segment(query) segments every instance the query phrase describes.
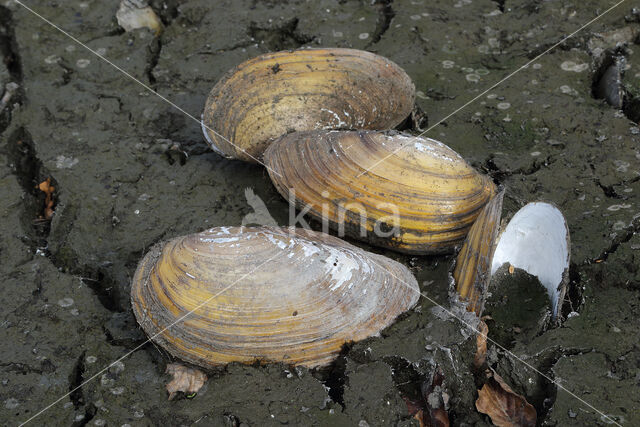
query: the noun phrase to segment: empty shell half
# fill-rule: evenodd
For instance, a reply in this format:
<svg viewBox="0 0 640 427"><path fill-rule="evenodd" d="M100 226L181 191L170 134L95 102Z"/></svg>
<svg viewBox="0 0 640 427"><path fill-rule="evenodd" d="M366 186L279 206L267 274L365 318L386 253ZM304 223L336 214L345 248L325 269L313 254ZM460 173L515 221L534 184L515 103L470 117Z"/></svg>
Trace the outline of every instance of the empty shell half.
<svg viewBox="0 0 640 427"><path fill-rule="evenodd" d="M205 368L233 362L279 362L315 367L327 364L335 358L345 343L371 337L392 323L398 315L414 306L419 296L419 288L415 279L406 267L385 257L367 252L326 234L291 228L263 227L218 227L199 233L173 239L153 247L139 265L132 284L131 299L136 319L150 338L178 358Z"/></svg>
<svg viewBox="0 0 640 427"><path fill-rule="evenodd" d="M452 251L456 244L460 244L483 207L495 193L495 186L488 177L477 172L457 153L445 145L435 140L395 132L357 131L312 131L287 134L274 142L265 153L264 160L272 180L278 191L301 210L320 220L325 221L341 235L346 235L364 240L372 244L407 253L440 253Z"/></svg>
<svg viewBox="0 0 640 427"><path fill-rule="evenodd" d="M412 111L415 97L415 88L409 76L397 65L384 57L361 50L335 48L331 49L308 49L264 54L243 63L230 71L215 85L206 101L203 117L204 136L214 150L226 156L252 162L257 161L272 140L292 131L323 129L391 129L401 123Z"/></svg>
<svg viewBox="0 0 640 427"><path fill-rule="evenodd" d="M468 309L481 315L491 276L504 264L519 268L536 277L546 289L550 300L553 318L558 320L565 294L568 281L570 254L570 240L568 227L565 219L559 209L552 204L543 202L535 202L527 204L514 215L503 230L499 233L502 201L502 192L486 206L471 230L457 257L453 274L458 294L461 299L468 302Z"/></svg>

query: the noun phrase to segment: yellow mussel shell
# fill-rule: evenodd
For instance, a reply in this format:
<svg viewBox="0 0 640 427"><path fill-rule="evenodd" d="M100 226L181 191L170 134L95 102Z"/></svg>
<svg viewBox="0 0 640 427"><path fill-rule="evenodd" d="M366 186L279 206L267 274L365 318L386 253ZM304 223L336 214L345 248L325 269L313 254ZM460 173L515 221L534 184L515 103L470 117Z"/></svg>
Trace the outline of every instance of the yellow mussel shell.
<svg viewBox="0 0 640 427"><path fill-rule="evenodd" d="M269 227L218 227L203 232L176 238L153 247L140 263L133 279L131 298L134 313L140 325L152 340L180 359L202 367L209 368L232 362L278 362L315 367L328 364L337 356L345 343L360 340L376 334L394 321L397 316L415 305L419 296L418 284L408 269L399 263L379 255L369 253L329 235L301 229Z"/></svg>
<svg viewBox="0 0 640 427"><path fill-rule="evenodd" d="M453 274L457 292L460 298L468 303L467 309L480 315L482 312L491 275L491 267L496 240L500 227L504 191L502 191L485 206L470 230L466 239L457 256Z"/></svg>
<svg viewBox="0 0 640 427"><path fill-rule="evenodd" d="M298 209L326 222L341 234L361 239L373 244L403 252L420 254L449 252L462 241L482 208L495 193L495 186L488 177L477 172L460 156L446 145L434 140L395 132L355 131L311 131L288 134L274 142L265 153L264 160L275 188L288 200L294 199Z"/></svg>
<svg viewBox="0 0 640 427"><path fill-rule="evenodd" d="M340 48L325 49L308 49L264 54L243 63L230 71L214 86L206 102L203 117L203 132L213 149L226 156L252 162L256 162L273 139L294 131L321 129L391 129L401 123L412 111L415 97L415 88L409 76L397 65L384 57L365 51Z"/></svg>

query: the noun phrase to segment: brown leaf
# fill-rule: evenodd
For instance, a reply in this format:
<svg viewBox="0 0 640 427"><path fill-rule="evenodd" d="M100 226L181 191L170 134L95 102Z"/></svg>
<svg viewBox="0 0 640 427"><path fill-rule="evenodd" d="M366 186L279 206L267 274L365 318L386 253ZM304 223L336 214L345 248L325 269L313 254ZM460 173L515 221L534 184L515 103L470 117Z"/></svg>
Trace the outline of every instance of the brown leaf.
<svg viewBox="0 0 640 427"><path fill-rule="evenodd" d="M207 380L207 375L201 371L196 369L187 367L177 363L167 364L165 373L173 375L173 380L166 385L166 388L169 394L169 400L173 399L177 392L182 392L188 395L198 392Z"/></svg>
<svg viewBox="0 0 640 427"><path fill-rule="evenodd" d="M493 374L478 392L479 396L476 402L476 407L479 412L489 415L494 425L501 427L533 427L536 425L537 415L534 407L526 401L524 397L514 392L497 373L493 372Z"/></svg>
<svg viewBox="0 0 640 427"><path fill-rule="evenodd" d="M404 401L407 406L407 409L409 413L409 415L413 416L422 411L423 406L424 408L424 403L421 398L419 401L418 401L410 399L406 396L402 396L402 397Z"/></svg>
<svg viewBox="0 0 640 427"><path fill-rule="evenodd" d="M477 348L474 360L474 366L477 368L481 368L484 364L486 360L487 346L487 341L488 327L485 322L481 320L478 325L478 334L476 338L476 346Z"/></svg>

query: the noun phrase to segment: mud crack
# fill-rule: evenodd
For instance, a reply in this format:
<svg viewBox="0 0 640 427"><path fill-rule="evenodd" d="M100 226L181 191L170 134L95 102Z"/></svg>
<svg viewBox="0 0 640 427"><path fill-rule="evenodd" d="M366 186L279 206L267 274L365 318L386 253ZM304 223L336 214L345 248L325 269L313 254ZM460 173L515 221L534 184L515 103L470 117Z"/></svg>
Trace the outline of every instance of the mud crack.
<svg viewBox="0 0 640 427"><path fill-rule="evenodd" d="M250 22L248 33L250 37L264 45L269 51L278 51L292 49L296 49L315 40L315 37L303 34L298 30L299 19L295 17L277 26L273 26L263 27L254 22Z"/></svg>
<svg viewBox="0 0 640 427"><path fill-rule="evenodd" d="M12 12L4 6L0 6L0 53L4 58L5 64L13 80L18 82L22 82L22 69L20 56L18 53L14 30L14 25Z"/></svg>
<svg viewBox="0 0 640 427"><path fill-rule="evenodd" d="M344 355L349 349L344 348L341 355L328 367L316 372L315 376L324 385L331 400L345 408L344 395L345 388L348 384L348 377L346 374L347 364L347 360Z"/></svg>
<svg viewBox="0 0 640 427"><path fill-rule="evenodd" d="M378 16L375 29L371 41L367 44L366 48L368 48L380 41L382 37L390 27L391 22L395 15L395 12L392 7L393 0L376 0L372 5L378 10Z"/></svg>
<svg viewBox="0 0 640 427"><path fill-rule="evenodd" d="M499 11L504 13L506 0L492 0L497 6Z"/></svg>
<svg viewBox="0 0 640 427"><path fill-rule="evenodd" d="M69 391L71 392L69 396L71 401L76 409L80 408L85 403L83 391L81 387L85 370L85 356L86 352L82 352L82 353L78 358L73 368L69 378Z"/></svg>
<svg viewBox="0 0 640 427"><path fill-rule="evenodd" d="M39 183L49 178L51 184L57 189L57 183L43 166L42 162L38 157L31 137L24 128L19 128L9 137L6 147L6 152L9 162L9 166L25 194L22 218L23 229L29 238L31 247L34 252L39 249L45 251L48 245L47 239L50 231L50 221L44 217L45 201L45 194L38 189Z"/></svg>
<svg viewBox="0 0 640 427"><path fill-rule="evenodd" d="M616 252L617 249L623 244L631 240L631 239L636 233L640 232L640 217L633 220L631 225L625 229L621 235L615 237L612 241L607 248L594 258L585 260L583 264L599 263L606 261L609 256L610 255Z"/></svg>
<svg viewBox="0 0 640 427"><path fill-rule="evenodd" d="M632 26L626 26L609 32L595 35L588 41L589 50L596 65L592 77L591 93L594 98L603 100L612 107L622 111L627 118L635 123L640 123L640 91L633 83L624 81L624 76L627 69L629 57L633 52L629 45L640 45L640 31Z"/></svg>
<svg viewBox="0 0 640 427"><path fill-rule="evenodd" d="M0 134L2 134L7 128L11 119L12 104L19 103L22 96L22 92L20 88L22 83L22 72L21 59L18 53L14 30L14 24L11 11L4 6L0 6L0 59L4 62L0 67ZM3 73L8 73L8 81L4 81Z"/></svg>
<svg viewBox="0 0 640 427"><path fill-rule="evenodd" d="M155 38L150 44L148 48L148 52L147 65L145 69L145 74L151 86L155 89L156 79L153 72L159 61L160 55L162 48L162 42L160 38Z"/></svg>
<svg viewBox="0 0 640 427"><path fill-rule="evenodd" d="M504 180L509 177L515 175L520 175L524 176L533 175L539 171L544 167L548 167L556 161L551 156L548 156L543 160L533 162L530 166L518 168L513 170L505 170L500 168L495 164L493 154L480 167L490 176L497 185L503 184Z"/></svg>

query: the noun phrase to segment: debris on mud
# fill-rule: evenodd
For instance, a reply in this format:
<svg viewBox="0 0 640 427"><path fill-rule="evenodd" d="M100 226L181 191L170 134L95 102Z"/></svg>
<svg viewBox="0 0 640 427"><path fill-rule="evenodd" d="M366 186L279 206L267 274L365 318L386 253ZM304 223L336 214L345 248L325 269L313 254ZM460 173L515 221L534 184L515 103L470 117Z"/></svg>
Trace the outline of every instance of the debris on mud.
<svg viewBox="0 0 640 427"><path fill-rule="evenodd" d="M187 398L192 398L202 387L208 378L205 373L197 369L188 367L178 363L172 363L167 365L165 372L173 376L173 378L170 382L166 384L166 389L169 394L168 400L172 400L179 392L184 393Z"/></svg>
<svg viewBox="0 0 640 427"><path fill-rule="evenodd" d="M147 28L153 32L157 36L162 32L163 24L152 8L143 0L122 0L116 15L118 24L127 32L142 28Z"/></svg>
<svg viewBox="0 0 640 427"><path fill-rule="evenodd" d="M54 201L53 194L55 191L55 187L51 183L51 178L48 178L40 183L39 182L38 189L45 194L44 206L43 211L43 215L38 219L52 220L54 213Z"/></svg>

